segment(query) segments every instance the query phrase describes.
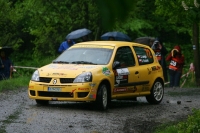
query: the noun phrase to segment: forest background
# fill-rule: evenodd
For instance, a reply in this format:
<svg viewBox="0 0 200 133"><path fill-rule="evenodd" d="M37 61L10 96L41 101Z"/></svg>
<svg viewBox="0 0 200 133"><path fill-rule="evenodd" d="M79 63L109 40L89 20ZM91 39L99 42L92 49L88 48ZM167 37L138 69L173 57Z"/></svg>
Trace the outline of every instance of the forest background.
<svg viewBox="0 0 200 133"><path fill-rule="evenodd" d="M165 47L167 48L168 52L176 45L180 45L182 47L182 51L185 57L185 70L188 71L190 63L194 62L197 67L199 66L199 32L199 21L200 15L198 1L194 0L188 0L185 3L180 0L173 1L165 0L153 0L149 1L145 0L97 0L2 0L0 4L1 9L0 14L0 46L9 46L13 47L14 51L10 56L15 66L40 67L49 63L59 55L57 50L62 41L64 41L67 34L74 30L82 28L90 29L92 32L89 36L91 40L100 40L101 35L110 31L119 31L128 35L133 41L137 38L146 36L153 37L157 37L163 41ZM197 78L200 78L199 70L196 71ZM195 44L196 50L192 50ZM19 70L23 72L27 70ZM79 42L79 39L74 41Z"/></svg>

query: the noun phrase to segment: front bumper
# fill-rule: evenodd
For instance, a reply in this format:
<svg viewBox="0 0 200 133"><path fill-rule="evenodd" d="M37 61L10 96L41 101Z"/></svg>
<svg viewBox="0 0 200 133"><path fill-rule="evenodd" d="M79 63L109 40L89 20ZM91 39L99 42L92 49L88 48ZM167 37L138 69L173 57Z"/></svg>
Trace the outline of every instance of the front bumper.
<svg viewBox="0 0 200 133"><path fill-rule="evenodd" d="M92 83L76 83L63 85L55 85L57 86L47 84L43 84L39 82L30 81L28 89L28 94L30 99L44 100L59 101L95 101L96 99L96 94L97 90L96 86Z"/></svg>

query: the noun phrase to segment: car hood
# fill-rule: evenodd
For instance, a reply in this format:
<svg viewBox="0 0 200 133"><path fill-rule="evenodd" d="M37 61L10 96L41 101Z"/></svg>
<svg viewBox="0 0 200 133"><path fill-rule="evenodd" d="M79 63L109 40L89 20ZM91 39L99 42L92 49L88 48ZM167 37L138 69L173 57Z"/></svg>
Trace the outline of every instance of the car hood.
<svg viewBox="0 0 200 133"><path fill-rule="evenodd" d="M76 64L50 64L45 66L44 66L38 69L40 74L40 77L61 77L63 78L68 77L73 78L84 72L90 72L94 70L95 69L102 68L102 65L92 65Z"/></svg>

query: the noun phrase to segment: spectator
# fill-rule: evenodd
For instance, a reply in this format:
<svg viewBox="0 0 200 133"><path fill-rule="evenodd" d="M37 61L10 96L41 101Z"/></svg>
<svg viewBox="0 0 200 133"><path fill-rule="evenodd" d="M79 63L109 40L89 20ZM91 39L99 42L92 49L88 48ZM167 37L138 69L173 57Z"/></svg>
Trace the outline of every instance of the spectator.
<svg viewBox="0 0 200 133"><path fill-rule="evenodd" d="M89 41L90 40L88 36L89 35L84 35L86 36L81 37L83 43L84 42Z"/></svg>
<svg viewBox="0 0 200 133"><path fill-rule="evenodd" d="M71 46L75 44L76 43L72 40L69 39L61 43L59 48L58 51L60 53L62 53L63 52Z"/></svg>
<svg viewBox="0 0 200 133"><path fill-rule="evenodd" d="M165 58L165 56L166 56L168 52L165 47L164 47L162 42L157 40L155 40L152 45L151 48L154 50L155 54L156 55L159 62L162 67L163 71L164 78L165 82L168 82L167 69Z"/></svg>
<svg viewBox="0 0 200 133"><path fill-rule="evenodd" d="M170 83L170 87L174 87L173 88L181 86L180 85L180 79L181 77L184 64L184 57L181 51L181 47L178 45L176 46L175 46L167 57L166 60L170 62L169 67Z"/></svg>
<svg viewBox="0 0 200 133"><path fill-rule="evenodd" d="M13 64L12 61L7 57L5 51L0 51L0 80L7 79L8 79L12 77L12 73L13 67L12 68Z"/></svg>
<svg viewBox="0 0 200 133"><path fill-rule="evenodd" d="M110 36L108 40L110 41L114 41L116 39L114 37Z"/></svg>

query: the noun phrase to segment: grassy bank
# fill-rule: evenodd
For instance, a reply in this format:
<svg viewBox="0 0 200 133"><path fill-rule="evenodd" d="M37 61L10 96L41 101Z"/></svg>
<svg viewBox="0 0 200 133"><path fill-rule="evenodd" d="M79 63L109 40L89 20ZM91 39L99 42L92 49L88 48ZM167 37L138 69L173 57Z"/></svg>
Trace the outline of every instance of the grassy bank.
<svg viewBox="0 0 200 133"><path fill-rule="evenodd" d="M200 110L193 109L193 114L188 116L188 119L184 121L182 121L178 123L165 124L157 128L155 132L153 133L200 133Z"/></svg>
<svg viewBox="0 0 200 133"><path fill-rule="evenodd" d="M4 80L0 81L0 92L6 90L14 90L19 89L23 87L27 87L28 89L28 84L30 80L31 77L29 76L20 76L16 78L7 79L9 80Z"/></svg>

